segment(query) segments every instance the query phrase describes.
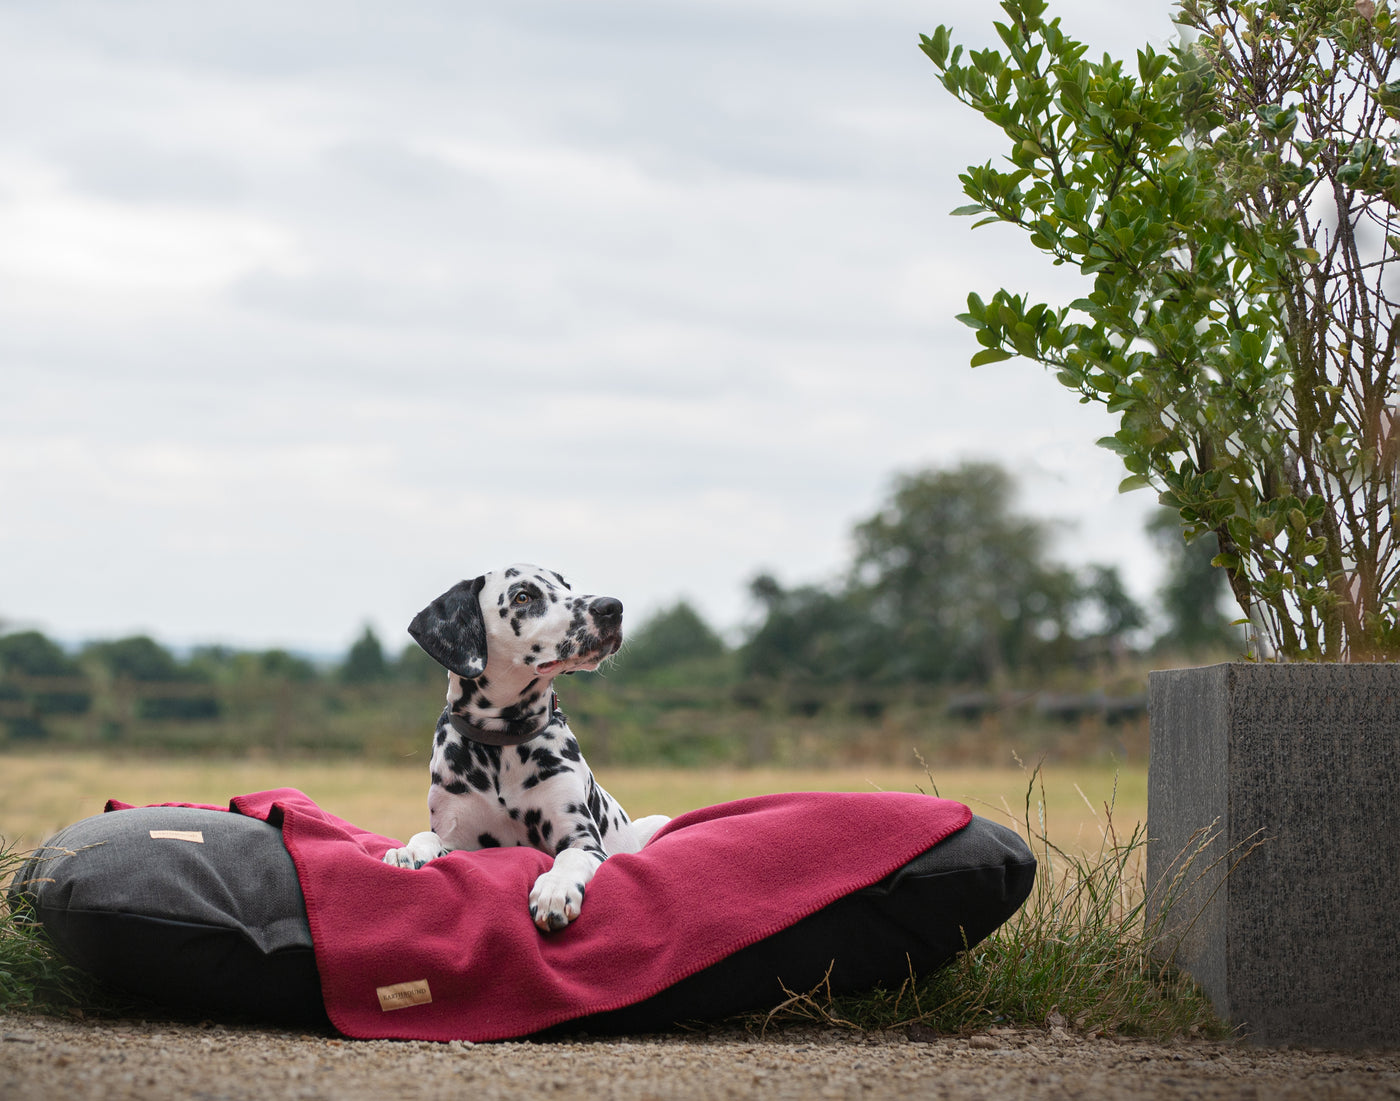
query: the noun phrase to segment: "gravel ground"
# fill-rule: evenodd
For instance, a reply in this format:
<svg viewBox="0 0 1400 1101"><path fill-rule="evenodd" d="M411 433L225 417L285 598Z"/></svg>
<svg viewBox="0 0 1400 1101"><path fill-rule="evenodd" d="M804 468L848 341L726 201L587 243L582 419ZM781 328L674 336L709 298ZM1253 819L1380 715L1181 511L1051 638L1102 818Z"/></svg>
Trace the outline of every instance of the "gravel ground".
<svg viewBox="0 0 1400 1101"><path fill-rule="evenodd" d="M492 1044L362 1041L257 1028L135 1020L99 1021L0 1015L0 1098L11 1101L111 1099L245 1101L249 1098L348 1101L570 1097L633 1099L800 1098L1099 1099L1247 1099L1298 1101L1400 1098L1400 1051L1358 1053L1275 1049L1206 1042L1147 1043L1131 1039L1085 1039L1062 1030L996 1030L964 1039L901 1032L865 1035L826 1029L787 1029L761 1037L740 1032Z"/></svg>

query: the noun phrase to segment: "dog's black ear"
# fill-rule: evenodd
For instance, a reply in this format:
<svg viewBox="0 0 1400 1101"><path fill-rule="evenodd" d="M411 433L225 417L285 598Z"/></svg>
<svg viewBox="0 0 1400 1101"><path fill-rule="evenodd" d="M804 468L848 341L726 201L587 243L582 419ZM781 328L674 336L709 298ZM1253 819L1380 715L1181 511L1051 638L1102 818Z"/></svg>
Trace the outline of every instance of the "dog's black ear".
<svg viewBox="0 0 1400 1101"><path fill-rule="evenodd" d="M485 626L479 599L486 578L478 577L472 580L459 582L415 616L408 628L410 634L425 652L442 666L466 679L475 679L486 669L487 645Z"/></svg>

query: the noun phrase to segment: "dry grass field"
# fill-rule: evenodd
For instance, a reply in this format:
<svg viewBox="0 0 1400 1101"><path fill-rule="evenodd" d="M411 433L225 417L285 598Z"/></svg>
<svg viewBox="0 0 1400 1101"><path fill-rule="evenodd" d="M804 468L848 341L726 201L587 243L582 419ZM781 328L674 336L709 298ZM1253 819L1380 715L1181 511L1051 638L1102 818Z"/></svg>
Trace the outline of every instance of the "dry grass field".
<svg viewBox="0 0 1400 1101"><path fill-rule="evenodd" d="M369 830L401 840L426 826L427 769L419 762L390 765L378 763L176 758L163 761L92 754L0 755L0 836L8 847L22 851L36 847L61 826L101 811L109 796L134 804L174 801L224 805L237 794L282 787L299 788L329 812ZM599 780L635 816L656 813L675 815L697 807L769 792L918 790L966 802L979 815L1023 828L1031 776L1020 769L963 768L923 770L876 766L817 771L774 769L731 770L599 769ZM1061 848L1096 851L1106 822L1105 803L1114 802L1113 827L1123 840L1146 814L1146 771L1140 768L1122 770L1086 765L1059 765L1043 770L1031 801L1030 820L1038 832L1042 819L1041 780L1044 786L1043 821L1050 838Z"/></svg>

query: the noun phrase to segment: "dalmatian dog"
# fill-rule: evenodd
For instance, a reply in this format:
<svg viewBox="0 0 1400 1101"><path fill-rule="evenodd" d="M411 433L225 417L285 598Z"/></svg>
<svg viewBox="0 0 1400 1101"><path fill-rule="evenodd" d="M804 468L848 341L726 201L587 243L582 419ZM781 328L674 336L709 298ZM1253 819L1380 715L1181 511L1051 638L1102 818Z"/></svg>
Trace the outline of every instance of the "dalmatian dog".
<svg viewBox="0 0 1400 1101"><path fill-rule="evenodd" d="M664 815L633 820L594 779L551 687L557 675L594 669L621 647L623 604L613 597L576 594L561 574L531 565L519 564L456 584L413 618L408 630L424 651L448 671L447 703L434 734L428 802L430 830L414 835L405 846L387 852L385 863L413 870L453 850L527 845L554 856L552 867L538 877L529 896L529 913L541 931L563 928L580 915L587 884L608 856L639 851L667 820Z"/></svg>

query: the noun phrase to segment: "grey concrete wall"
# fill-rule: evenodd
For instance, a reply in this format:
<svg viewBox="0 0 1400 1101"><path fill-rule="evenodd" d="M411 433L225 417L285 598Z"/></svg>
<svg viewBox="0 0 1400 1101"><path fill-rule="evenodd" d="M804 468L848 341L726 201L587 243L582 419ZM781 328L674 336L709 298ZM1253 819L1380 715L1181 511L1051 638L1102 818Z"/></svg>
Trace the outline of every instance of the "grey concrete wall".
<svg viewBox="0 0 1400 1101"><path fill-rule="evenodd" d="M1195 832L1216 823L1219 835L1186 876L1188 888L1167 911L1165 945L1178 943L1175 959L1200 982L1219 1010L1260 1042L1353 1046L1400 1045L1400 665L1236 664L1152 673L1149 680L1150 739L1147 878L1154 906L1161 906L1174 862ZM1264 844L1236 864L1233 856L1260 836Z"/></svg>

